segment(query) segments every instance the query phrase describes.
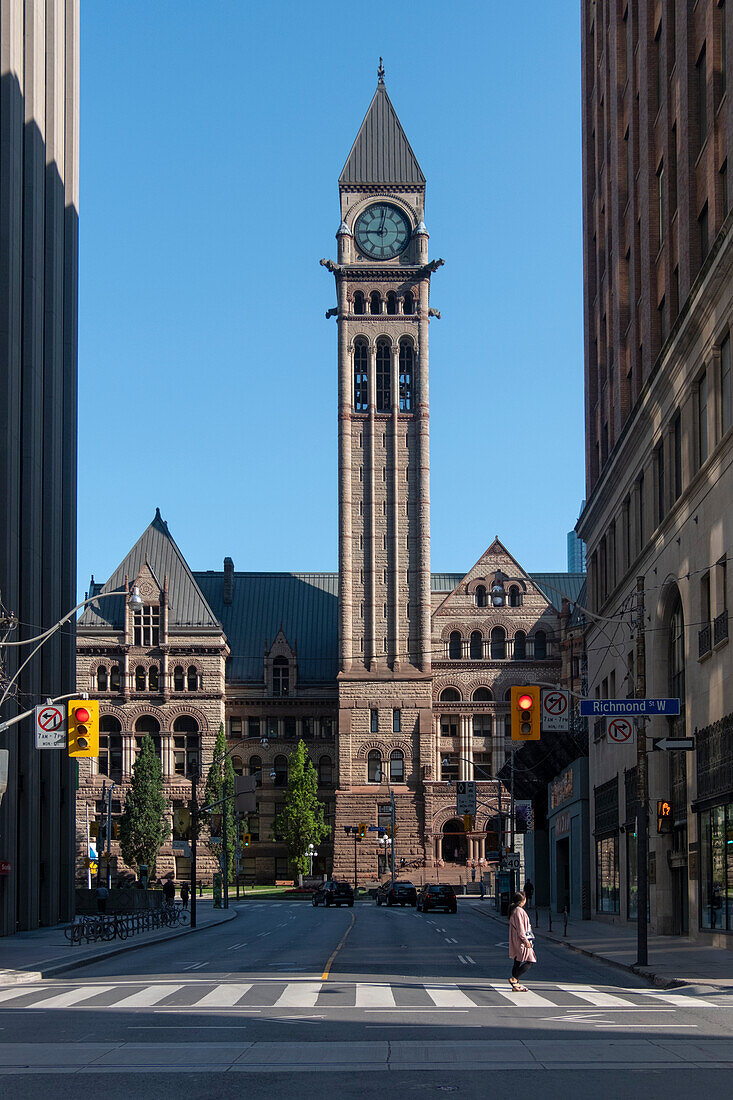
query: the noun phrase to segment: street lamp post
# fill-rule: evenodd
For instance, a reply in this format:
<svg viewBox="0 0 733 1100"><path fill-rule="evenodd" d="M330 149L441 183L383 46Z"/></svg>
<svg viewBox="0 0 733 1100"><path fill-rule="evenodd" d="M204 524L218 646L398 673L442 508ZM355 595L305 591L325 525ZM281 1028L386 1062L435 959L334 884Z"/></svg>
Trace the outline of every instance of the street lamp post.
<svg viewBox="0 0 733 1100"><path fill-rule="evenodd" d="M319 855L313 844L311 843L308 848L307 853L310 863L309 877L313 878L312 877L313 873L313 859Z"/></svg>

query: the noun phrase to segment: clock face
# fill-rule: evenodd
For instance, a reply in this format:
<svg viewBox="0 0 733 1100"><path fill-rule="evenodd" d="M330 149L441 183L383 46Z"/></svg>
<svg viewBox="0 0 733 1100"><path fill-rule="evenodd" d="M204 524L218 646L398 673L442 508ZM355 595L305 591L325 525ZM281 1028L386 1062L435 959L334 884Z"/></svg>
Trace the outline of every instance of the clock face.
<svg viewBox="0 0 733 1100"><path fill-rule="evenodd" d="M406 248L411 236L411 229L407 216L397 207L388 203L375 203L367 208L358 218L355 225L355 238L357 245L363 254L371 259L382 260L394 258Z"/></svg>

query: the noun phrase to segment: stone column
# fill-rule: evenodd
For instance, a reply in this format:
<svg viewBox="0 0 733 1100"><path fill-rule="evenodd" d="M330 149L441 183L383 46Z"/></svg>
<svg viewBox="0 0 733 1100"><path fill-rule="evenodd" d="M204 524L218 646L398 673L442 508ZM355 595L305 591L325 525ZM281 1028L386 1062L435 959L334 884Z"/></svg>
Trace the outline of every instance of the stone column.
<svg viewBox="0 0 733 1100"><path fill-rule="evenodd" d="M459 714L459 751L460 755L459 766L459 778L462 780L469 780L473 777L470 773L472 770L468 760L472 759L472 750L469 746L470 715Z"/></svg>
<svg viewBox="0 0 733 1100"><path fill-rule="evenodd" d="M441 722L440 715L433 715L434 749L433 774L434 780L438 781L441 777L441 755L440 736Z"/></svg>
<svg viewBox="0 0 733 1100"><path fill-rule="evenodd" d="M135 757L135 739L133 733L122 733L122 768L123 776L130 776L132 773L132 769Z"/></svg>

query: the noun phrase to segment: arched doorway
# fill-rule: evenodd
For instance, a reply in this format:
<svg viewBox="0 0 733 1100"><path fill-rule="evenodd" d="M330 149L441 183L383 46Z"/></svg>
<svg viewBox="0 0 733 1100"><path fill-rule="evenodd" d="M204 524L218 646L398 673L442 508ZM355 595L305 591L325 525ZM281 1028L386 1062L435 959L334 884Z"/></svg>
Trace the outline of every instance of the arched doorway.
<svg viewBox="0 0 733 1100"><path fill-rule="evenodd" d="M455 818L448 821L443 827L443 836L441 848L442 859L447 863L455 863L466 864L468 848L464 824L460 819Z"/></svg>

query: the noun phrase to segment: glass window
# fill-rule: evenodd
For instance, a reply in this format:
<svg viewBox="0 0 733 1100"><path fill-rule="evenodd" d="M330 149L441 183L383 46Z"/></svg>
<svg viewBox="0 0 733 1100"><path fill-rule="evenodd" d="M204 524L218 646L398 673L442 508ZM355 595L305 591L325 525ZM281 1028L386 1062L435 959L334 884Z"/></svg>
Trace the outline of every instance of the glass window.
<svg viewBox="0 0 733 1100"><path fill-rule="evenodd" d="M376 405L377 411L389 411L391 404L391 388L390 384L391 368L391 357L389 344L384 340L379 340L377 344L376 357Z"/></svg>
<svg viewBox="0 0 733 1100"><path fill-rule="evenodd" d="M619 875L618 852L618 835L596 840L596 881L597 889L596 906L598 912L607 913L619 913Z"/></svg>
<svg viewBox="0 0 733 1100"><path fill-rule="evenodd" d="M364 315L366 311L365 297L362 291L356 291L354 297L354 313L357 315Z"/></svg>
<svg viewBox="0 0 733 1100"><path fill-rule="evenodd" d="M685 657L684 634L684 618L681 600L677 592L670 620L669 649L669 674L670 690L673 698L679 698L682 708L685 704Z"/></svg>
<svg viewBox="0 0 733 1100"><path fill-rule="evenodd" d="M408 291L404 296L403 305L403 313L406 315L412 315L414 312L414 298L412 293Z"/></svg>
<svg viewBox="0 0 733 1100"><path fill-rule="evenodd" d="M173 676L174 684L174 691L179 692L184 691L185 684L183 667L179 665L175 667Z"/></svg>
<svg viewBox="0 0 733 1100"><path fill-rule="evenodd" d="M97 670L96 680L97 678L97 692L106 692L108 689L108 675L107 670L104 666L100 666Z"/></svg>
<svg viewBox="0 0 733 1100"><path fill-rule="evenodd" d="M393 750L390 754L390 778L393 783L404 783L404 753L400 750Z"/></svg>
<svg viewBox="0 0 733 1100"><path fill-rule="evenodd" d="M368 351L366 343L362 340L355 342L354 349L354 405L355 411L364 412L368 407Z"/></svg>
<svg viewBox="0 0 733 1100"><path fill-rule="evenodd" d="M540 630L535 633L534 640L534 653L535 659L546 659L547 655L547 637L544 631Z"/></svg>
<svg viewBox="0 0 733 1100"><path fill-rule="evenodd" d="M239 716L232 716L230 719L230 738L241 738L243 731L243 719Z"/></svg>
<svg viewBox="0 0 733 1100"><path fill-rule="evenodd" d="M249 717L247 724L247 734L249 738L260 738L260 717Z"/></svg>
<svg viewBox="0 0 733 1100"><path fill-rule="evenodd" d="M274 779L274 785L278 787L283 787L287 785L288 777L288 763L287 758L283 755L279 755L275 757L273 769L275 774Z"/></svg>
<svg viewBox="0 0 733 1100"><path fill-rule="evenodd" d="M286 717L283 724L284 732L284 739L296 739L296 717Z"/></svg>
<svg viewBox="0 0 733 1100"><path fill-rule="evenodd" d="M484 702L491 701L492 697L491 689L484 687L478 687L473 694L473 701L478 702Z"/></svg>
<svg viewBox="0 0 733 1100"><path fill-rule="evenodd" d="M513 653L514 659L518 660L522 660L526 659L526 633L520 630L515 633Z"/></svg>
<svg viewBox="0 0 733 1100"><path fill-rule="evenodd" d="M146 606L140 611L133 612L133 624L134 628L133 637L135 646L145 647L157 646L159 642L159 607Z"/></svg>
<svg viewBox="0 0 733 1100"><path fill-rule="evenodd" d="M236 755L232 757L232 764L235 775L242 776L244 772L244 767L242 758Z"/></svg>
<svg viewBox="0 0 733 1100"><path fill-rule="evenodd" d="M726 876L726 809L723 805L701 814L701 927L712 929L720 929L731 928L731 917L733 913L727 889L730 879L730 870ZM728 823L731 840L733 840L733 806L728 805ZM732 858L728 857L728 864L733 862Z"/></svg>
<svg viewBox="0 0 733 1100"><path fill-rule="evenodd" d="M399 359L399 407L401 412L407 412L411 410L411 394L413 381L414 355L413 347L408 343L404 341L400 344Z"/></svg>
<svg viewBox="0 0 733 1100"><path fill-rule="evenodd" d="M459 723L457 714L446 714L441 716L441 736L446 737L453 737L458 736L458 725Z"/></svg>
<svg viewBox="0 0 733 1100"><path fill-rule="evenodd" d="M456 660L461 659L462 648L461 635L457 630L450 633L449 640L449 659Z"/></svg>
<svg viewBox="0 0 733 1100"><path fill-rule="evenodd" d="M248 767L250 776L256 778L256 785L258 788L262 786L262 762L260 756L252 756L249 760Z"/></svg>
<svg viewBox="0 0 733 1100"><path fill-rule="evenodd" d="M273 694L276 696L287 696L289 693L289 668L287 659L283 657L276 657L273 662Z"/></svg>
<svg viewBox="0 0 733 1100"><path fill-rule="evenodd" d="M114 692L119 692L121 689L121 677L119 665L113 665L110 671L110 690Z"/></svg>
<svg viewBox="0 0 733 1100"><path fill-rule="evenodd" d="M515 585L512 585L509 590L509 607L519 607L521 603L521 596L519 587Z"/></svg>
<svg viewBox="0 0 733 1100"><path fill-rule="evenodd" d="M475 597L476 605L480 607L484 607L488 606L488 596L486 587L483 585L478 585L475 591Z"/></svg>
<svg viewBox="0 0 733 1100"><path fill-rule="evenodd" d="M393 732L397 733L401 732L401 711L398 709L393 709Z"/></svg>
<svg viewBox="0 0 733 1100"><path fill-rule="evenodd" d="M138 691L146 691L146 678L144 666L137 666L135 670L135 689Z"/></svg>
<svg viewBox="0 0 733 1100"><path fill-rule="evenodd" d="M459 762L457 754L444 754L441 763L441 779L444 781L456 781L458 777L459 767Z"/></svg>
<svg viewBox="0 0 733 1100"><path fill-rule="evenodd" d="M469 649L470 658L474 660L478 660L482 659L483 653L483 639L480 631L473 631L470 636Z"/></svg>
<svg viewBox="0 0 733 1100"><path fill-rule="evenodd" d="M490 737L492 730L492 717L490 713L483 713L473 715L473 737Z"/></svg>
<svg viewBox="0 0 733 1100"><path fill-rule="evenodd" d="M721 398L720 402L721 408L721 430L723 434L730 428L732 423L731 370L731 356L730 333L725 338L721 346Z"/></svg>
<svg viewBox="0 0 733 1100"><path fill-rule="evenodd" d="M381 312L381 297L378 291L371 291L370 298L370 314L375 315L379 315Z"/></svg>
<svg viewBox="0 0 733 1100"><path fill-rule="evenodd" d="M318 773L318 778L319 786L332 786L332 775L333 771L331 758L328 756L323 756L319 758Z"/></svg>
<svg viewBox="0 0 733 1100"><path fill-rule="evenodd" d="M502 627L494 627L491 632L491 639L490 648L492 660L502 660L506 659L506 633Z"/></svg>
<svg viewBox="0 0 733 1100"><path fill-rule="evenodd" d="M148 673L148 683L150 692L157 692L159 685L159 671L157 666L150 666Z"/></svg>
<svg viewBox="0 0 733 1100"><path fill-rule="evenodd" d="M378 732L378 709L371 709L370 714L370 731L374 733Z"/></svg>
<svg viewBox="0 0 733 1100"><path fill-rule="evenodd" d="M388 315L396 315L398 311L397 308L397 300L395 292L389 291L386 299L387 305L386 311Z"/></svg>
<svg viewBox="0 0 733 1100"><path fill-rule="evenodd" d="M198 672L195 666L189 666L187 672L187 690L190 692L194 692L198 690Z"/></svg>
<svg viewBox="0 0 733 1100"><path fill-rule="evenodd" d="M115 732L104 733L100 732L99 741L99 772L116 782L120 781L122 777L122 739L120 734Z"/></svg>
<svg viewBox="0 0 733 1100"><path fill-rule="evenodd" d="M460 693L456 688L448 687L441 692L440 699L441 702L452 702L460 700Z"/></svg>
<svg viewBox="0 0 733 1100"><path fill-rule="evenodd" d="M376 783L381 782L381 758L379 750L370 750L367 761L367 774L368 782Z"/></svg>

